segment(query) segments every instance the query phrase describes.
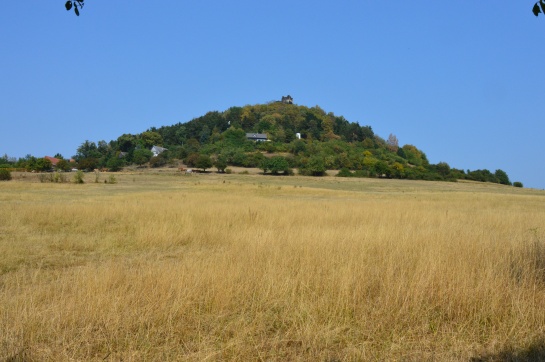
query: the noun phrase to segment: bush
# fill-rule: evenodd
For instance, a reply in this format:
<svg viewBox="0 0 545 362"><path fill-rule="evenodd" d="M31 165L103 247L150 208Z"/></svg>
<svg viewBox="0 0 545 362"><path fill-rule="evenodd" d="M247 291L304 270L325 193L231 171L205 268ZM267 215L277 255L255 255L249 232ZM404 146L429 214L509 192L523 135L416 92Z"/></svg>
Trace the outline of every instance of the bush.
<svg viewBox="0 0 545 362"><path fill-rule="evenodd" d="M80 170L78 170L74 176L73 181L78 184L83 184L84 182L84 173Z"/></svg>
<svg viewBox="0 0 545 362"><path fill-rule="evenodd" d="M0 169L0 181L7 181L11 180L11 172L9 170L5 169Z"/></svg>
<svg viewBox="0 0 545 362"><path fill-rule="evenodd" d="M269 159L265 158L262 161L260 167L264 172L271 171L272 174L277 174L281 172L285 174L289 174L289 166L288 162L284 157L280 156L276 156Z"/></svg>
<svg viewBox="0 0 545 362"><path fill-rule="evenodd" d="M55 172L53 176L53 182L60 183L65 183L66 181L66 175L64 173L56 172Z"/></svg>
<svg viewBox="0 0 545 362"><path fill-rule="evenodd" d="M42 183L48 182L53 182L53 175L51 174L43 173L39 173L37 176L38 180Z"/></svg>
<svg viewBox="0 0 545 362"><path fill-rule="evenodd" d="M310 158L308 162L305 166L301 168L299 173L302 175L309 176L325 176L326 174L326 169L324 161L319 157L314 156Z"/></svg>
<svg viewBox="0 0 545 362"><path fill-rule="evenodd" d="M348 168L342 168L337 174L336 176L339 177L352 177L353 175Z"/></svg>
<svg viewBox="0 0 545 362"><path fill-rule="evenodd" d="M516 181L517 182L513 182L513 186L516 187L523 188L523 186L522 182Z"/></svg>
<svg viewBox="0 0 545 362"><path fill-rule="evenodd" d="M159 156L153 157L149 160L150 167L154 168L161 167L165 165L166 165L167 161L163 156L162 158L160 154Z"/></svg>

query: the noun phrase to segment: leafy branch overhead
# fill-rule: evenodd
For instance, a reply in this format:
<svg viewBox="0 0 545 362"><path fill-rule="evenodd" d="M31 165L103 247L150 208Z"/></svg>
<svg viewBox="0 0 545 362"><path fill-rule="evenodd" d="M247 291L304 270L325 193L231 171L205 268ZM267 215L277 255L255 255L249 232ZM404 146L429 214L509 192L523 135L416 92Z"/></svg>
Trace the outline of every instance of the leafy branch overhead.
<svg viewBox="0 0 545 362"><path fill-rule="evenodd" d="M76 15L79 16L79 9L83 8L84 4L84 0L68 0L67 2L66 0L65 7L67 11L69 11L73 8Z"/></svg>
<svg viewBox="0 0 545 362"><path fill-rule="evenodd" d="M539 0L539 1L535 3L533 8L532 10L535 16L538 16L540 12L543 12L545 15L545 0Z"/></svg>

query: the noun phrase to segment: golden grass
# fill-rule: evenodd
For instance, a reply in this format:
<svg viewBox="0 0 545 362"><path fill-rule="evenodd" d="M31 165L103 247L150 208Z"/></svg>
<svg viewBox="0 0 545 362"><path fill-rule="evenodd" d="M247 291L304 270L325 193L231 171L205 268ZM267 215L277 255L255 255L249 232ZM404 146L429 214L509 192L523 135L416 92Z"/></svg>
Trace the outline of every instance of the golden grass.
<svg viewBox="0 0 545 362"><path fill-rule="evenodd" d="M40 184L29 176L0 184L0 360L51 361L78 360L110 361L177 360L201 361L246 360L280 361L439 360L500 359L506 356L530 359L539 352L545 338L545 192L492 185L384 180L354 180L246 175L195 175L188 177L168 173L116 175L119 184Z"/></svg>

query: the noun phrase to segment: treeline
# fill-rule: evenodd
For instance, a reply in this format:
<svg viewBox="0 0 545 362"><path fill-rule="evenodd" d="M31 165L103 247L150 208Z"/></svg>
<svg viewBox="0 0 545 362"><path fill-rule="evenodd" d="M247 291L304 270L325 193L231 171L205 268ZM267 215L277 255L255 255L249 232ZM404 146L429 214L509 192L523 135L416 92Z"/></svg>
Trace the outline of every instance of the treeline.
<svg viewBox="0 0 545 362"><path fill-rule="evenodd" d="M378 177L452 181L463 179L511 185L510 179L504 171L498 169L493 173L487 170L465 171L452 168L446 163L430 164L424 152L412 145L399 146L397 138L392 134L385 140L375 134L370 126L361 126L357 123L347 121L344 117L325 112L319 106L309 107L274 102L267 104L232 107L223 112L213 111L187 122L157 128L153 127L139 134L122 134L116 140L93 142L87 140L81 144L74 156L75 164L68 164L63 166L89 170L102 167L114 172L130 164L142 166L159 167L167 165L176 166L181 162L189 166L205 170L214 166L222 173L228 166L259 167L265 172L291 174L293 169L304 175L324 175L327 170L341 170L338 176L355 177ZM28 169L34 167L48 168L35 159L28 157L10 163L4 157L4 162ZM257 142L246 139L246 133L267 134L268 142ZM156 157L151 152L153 145L167 149Z"/></svg>

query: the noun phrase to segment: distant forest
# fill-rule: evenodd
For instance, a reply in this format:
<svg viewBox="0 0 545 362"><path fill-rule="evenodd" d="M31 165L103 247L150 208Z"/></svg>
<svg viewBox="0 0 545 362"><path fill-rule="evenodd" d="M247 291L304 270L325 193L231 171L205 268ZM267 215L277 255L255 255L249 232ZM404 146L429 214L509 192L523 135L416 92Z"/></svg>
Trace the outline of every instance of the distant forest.
<svg viewBox="0 0 545 362"><path fill-rule="evenodd" d="M277 174L293 174L295 169L300 175L324 176L327 170L339 170L338 176L351 177L369 177L453 181L463 179L512 185L508 175L502 170L461 170L452 168L445 162L431 164L423 151L410 144L400 146L395 135L391 134L386 140L375 134L370 126L363 126L331 113L327 113L318 106L309 107L281 102L271 102L266 104L232 107L223 112L213 111L185 123L179 123L169 126L153 127L139 134L122 134L115 140L94 142L86 140L79 147L71 162L58 154L53 157L66 161L53 167L62 170L76 168L84 170L103 169L118 171L126 166L133 165L145 167L177 167L181 164L204 171L213 167L219 172L229 172L229 166L258 167L266 173ZM10 159L7 155L0 159L0 166L42 171L53 168L48 160L29 156L16 160ZM247 138L248 134L260 135L266 139L260 142ZM153 146L160 153L151 151Z"/></svg>

